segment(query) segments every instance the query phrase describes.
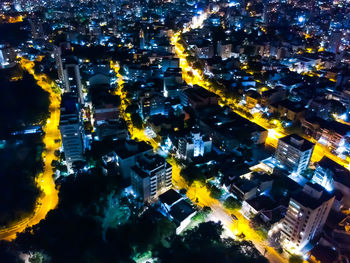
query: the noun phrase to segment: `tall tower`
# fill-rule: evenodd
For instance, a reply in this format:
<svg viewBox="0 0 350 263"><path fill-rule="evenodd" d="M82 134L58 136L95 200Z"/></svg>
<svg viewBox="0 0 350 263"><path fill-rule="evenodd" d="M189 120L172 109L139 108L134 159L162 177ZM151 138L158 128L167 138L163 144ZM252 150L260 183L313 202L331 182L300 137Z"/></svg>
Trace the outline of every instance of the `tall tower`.
<svg viewBox="0 0 350 263"><path fill-rule="evenodd" d="M293 134L280 138L278 141L278 145L275 153L275 157L281 164L285 166L286 169L292 172L299 174L304 171L308 167L313 150L314 144L310 142L295 134Z"/></svg>
<svg viewBox="0 0 350 263"><path fill-rule="evenodd" d="M141 29L139 35L140 45L140 49L144 49L145 47L145 42L144 33L143 29Z"/></svg>
<svg viewBox="0 0 350 263"><path fill-rule="evenodd" d="M281 231L282 246L290 251L295 250L299 251L321 232L328 216L334 201L335 197L324 191L322 187L316 184L306 183L303 189L293 194L290 200L286 216L281 221L282 228Z"/></svg>
<svg viewBox="0 0 350 263"><path fill-rule="evenodd" d="M62 97L61 106L61 111L59 127L61 133L63 148L65 155L65 157L69 167L72 167L73 162L78 161L84 160L83 151L84 148L83 143L83 137L84 132L80 114L79 106L76 95L72 93L64 93Z"/></svg>
<svg viewBox="0 0 350 263"><path fill-rule="evenodd" d="M63 72L64 78L64 83L66 92L70 92L74 93L78 96L79 102L83 104L84 103L84 99L83 97L81 80L80 71L78 64L74 63L70 63L72 64L66 64L65 63Z"/></svg>

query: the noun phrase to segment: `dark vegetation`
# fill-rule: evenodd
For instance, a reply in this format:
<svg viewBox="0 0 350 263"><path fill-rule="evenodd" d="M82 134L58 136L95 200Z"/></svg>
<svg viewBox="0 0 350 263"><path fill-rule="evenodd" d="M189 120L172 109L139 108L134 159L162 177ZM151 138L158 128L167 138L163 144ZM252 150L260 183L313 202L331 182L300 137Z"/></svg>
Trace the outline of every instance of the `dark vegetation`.
<svg viewBox="0 0 350 263"><path fill-rule="evenodd" d="M15 68L7 69L0 71L0 75L1 83L0 88L1 92L0 101L0 120L1 124L0 135L0 182L0 225L5 225L14 220L19 219L27 215L33 210L36 200L40 193L36 186L35 179L36 175L43 170L43 164L41 159L41 155L44 146L41 139L41 134L29 135L10 135L16 131L22 131L28 126L44 123L48 115L48 108L49 102L47 93L37 86L35 81L32 76L24 72L20 68L16 67Z"/></svg>
<svg viewBox="0 0 350 263"><path fill-rule="evenodd" d="M23 28L28 27L29 27L29 24L25 21L26 22L18 23L1 23L0 26L0 44L4 44L7 43L16 46L21 43L25 42L26 38L27 40L30 35L28 31Z"/></svg>
<svg viewBox="0 0 350 263"><path fill-rule="evenodd" d="M16 130L21 130L25 125L41 124L47 119L49 102L48 93L44 91L36 85L36 82L32 76L16 67L11 69L7 69L0 71L0 77L1 81L0 90L1 94L0 99L0 122L2 126L0 130L0 136L3 137ZM16 81L10 81L14 77L21 78Z"/></svg>
<svg viewBox="0 0 350 263"><path fill-rule="evenodd" d="M0 244L0 254L14 261L13 254L21 252L38 252L51 259L51 262L132 262L136 259L148 254L159 259L160 262L267 262L249 242L237 242L231 239L220 238L223 231L222 225L214 222L203 223L179 236L175 234L175 225L152 207L144 208L138 200L131 197L122 195L120 184L117 176L104 176L99 169L94 168L85 174L74 176L69 176L60 182L60 202L57 209L49 212L47 218L18 236L15 242L10 244L6 243ZM108 215L107 211L120 209L120 207L125 207L130 211L127 215L127 220L111 220L109 226L104 224Z"/></svg>
<svg viewBox="0 0 350 263"><path fill-rule="evenodd" d="M0 182L0 225L5 225L30 213L34 208L36 200L40 193L40 192L36 186L35 179L37 173L41 172L43 167L41 157L42 147L40 135L28 135L21 139L7 140L4 148L0 150Z"/></svg>

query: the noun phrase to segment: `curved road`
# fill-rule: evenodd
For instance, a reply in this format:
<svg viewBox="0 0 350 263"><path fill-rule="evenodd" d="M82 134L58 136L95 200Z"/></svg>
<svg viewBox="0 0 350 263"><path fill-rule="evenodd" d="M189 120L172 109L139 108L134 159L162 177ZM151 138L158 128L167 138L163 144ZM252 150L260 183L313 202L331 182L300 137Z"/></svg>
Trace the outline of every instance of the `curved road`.
<svg viewBox="0 0 350 263"><path fill-rule="evenodd" d="M34 62L21 58L20 63L21 67L27 70L35 79L40 87L44 90L49 93L49 97L50 103L49 108L50 116L47 120L46 124L43 128L45 135L42 142L45 144L45 149L42 154L42 158L44 161L44 169L43 173L39 174L36 179L37 186L42 190L42 195L38 198L36 206L32 214L28 217L21 220L6 228L0 228L0 240L12 240L16 238L16 234L23 231L28 227L38 224L41 220L45 218L48 212L56 207L58 203L58 190L56 189L54 180L52 176L53 172L51 165L52 160L56 160L54 153L60 146L60 142L55 140L60 140L60 133L58 128L60 116L60 95L55 92L56 87L54 83L50 83L45 75L42 74L38 75L34 73Z"/></svg>

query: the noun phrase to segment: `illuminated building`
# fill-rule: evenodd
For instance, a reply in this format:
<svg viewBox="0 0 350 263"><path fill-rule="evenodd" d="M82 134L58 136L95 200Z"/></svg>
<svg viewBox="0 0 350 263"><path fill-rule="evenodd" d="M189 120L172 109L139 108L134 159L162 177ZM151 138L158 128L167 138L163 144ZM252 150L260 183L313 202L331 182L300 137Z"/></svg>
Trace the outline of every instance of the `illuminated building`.
<svg viewBox="0 0 350 263"><path fill-rule="evenodd" d="M185 106L190 106L195 109L211 105L217 105L218 100L218 96L200 87L196 86L183 90L180 97L181 101L181 104Z"/></svg>
<svg viewBox="0 0 350 263"><path fill-rule="evenodd" d="M137 194L146 202L150 202L156 200L158 196L171 188L172 184L172 167L166 160L166 159L156 154L150 153L144 155L137 159L136 165L131 168L131 183L132 187Z"/></svg>
<svg viewBox="0 0 350 263"><path fill-rule="evenodd" d="M14 48L3 45L0 45L0 68L10 67L15 65L16 54Z"/></svg>
<svg viewBox="0 0 350 263"><path fill-rule="evenodd" d="M330 192L330 191L337 190L343 195L341 203L346 207L350 207L350 172L345 168L327 157L323 157L316 165L316 169L313 176L312 181L313 182L318 184Z"/></svg>
<svg viewBox="0 0 350 263"><path fill-rule="evenodd" d="M119 117L119 111L118 107L112 104L107 104L103 105L98 105L94 107L94 119L97 125L99 125L109 120L117 120Z"/></svg>
<svg viewBox="0 0 350 263"><path fill-rule="evenodd" d="M299 191L292 195L285 218L282 219L282 226L281 233L282 245L289 251L299 251L321 232L333 204L335 198L329 194L320 186L315 184L307 183L302 190Z"/></svg>
<svg viewBox="0 0 350 263"><path fill-rule="evenodd" d="M145 47L145 39L144 32L141 28L139 35L140 45L140 49L144 49Z"/></svg>
<svg viewBox="0 0 350 263"><path fill-rule="evenodd" d="M194 49L196 53L199 58L203 58L207 59L208 58L212 58L214 54L214 50L213 45L212 45L208 43L199 43L194 46Z"/></svg>
<svg viewBox="0 0 350 263"><path fill-rule="evenodd" d="M349 126L335 121L330 121L317 117L307 117L301 121L301 125L305 132L305 134L309 135L316 140L321 144L326 146L334 150L339 150L347 146L344 144L347 139L349 131Z"/></svg>
<svg viewBox="0 0 350 263"><path fill-rule="evenodd" d="M179 68L168 68L166 72L164 74L164 82L163 89L164 97L178 97L180 94L181 86L183 82L181 69Z"/></svg>
<svg viewBox="0 0 350 263"><path fill-rule="evenodd" d="M337 53L339 52L340 44L341 44L342 32L332 32L330 36L328 48L328 51L333 53Z"/></svg>
<svg viewBox="0 0 350 263"><path fill-rule="evenodd" d="M200 133L198 128L194 130L193 130L190 135L185 137L179 138L178 144L178 148L177 153L180 158L185 160L190 159L194 157L203 156L207 153L211 152L212 148L212 142L208 137L207 139Z"/></svg>
<svg viewBox="0 0 350 263"><path fill-rule="evenodd" d="M294 122L298 121L302 119L305 113L305 108L301 103L297 103L289 100L284 100L272 105L270 105L270 111L279 113L281 117L284 117Z"/></svg>
<svg viewBox="0 0 350 263"><path fill-rule="evenodd" d="M223 59L227 59L231 57L232 45L231 43L224 43L220 41L217 45L217 52L218 56L219 56Z"/></svg>
<svg viewBox="0 0 350 263"><path fill-rule="evenodd" d="M153 152L153 147L148 144L144 142L138 142L131 140L118 140L115 147L113 151L102 158L106 163L110 162L114 162L118 168L119 173L126 179L130 179L131 167L135 166L137 159L141 157L146 154L149 154Z"/></svg>
<svg viewBox="0 0 350 263"><path fill-rule="evenodd" d="M142 100L142 114L144 118L148 117L149 116L160 114L165 115L166 113L166 105L165 98L162 96L158 94L152 94L146 93L144 98Z"/></svg>
<svg viewBox="0 0 350 263"><path fill-rule="evenodd" d="M65 81L64 70L64 63L65 63L67 58L64 56L67 55L71 50L71 46L69 42L63 42L58 45L60 46L54 46L53 51L54 56L58 73L58 76L60 80L62 83Z"/></svg>
<svg viewBox="0 0 350 263"><path fill-rule="evenodd" d="M62 52L60 47L56 46L54 46L53 52L55 60L58 73L58 76L61 82L65 81L64 80L63 66L62 57Z"/></svg>
<svg viewBox="0 0 350 263"><path fill-rule="evenodd" d="M314 148L314 144L310 142L295 134L291 134L282 138L278 140L278 143L275 155L275 157L286 169L295 173L299 174L307 168L309 164L312 153Z"/></svg>
<svg viewBox="0 0 350 263"><path fill-rule="evenodd" d="M33 20L34 19L29 19L29 23L31 28L32 35L34 39L44 39L45 36L44 35L43 25L42 22L37 19Z"/></svg>
<svg viewBox="0 0 350 263"><path fill-rule="evenodd" d="M80 73L79 66L74 63L64 64L64 71L63 69L64 79L64 83L66 92L70 92L74 93L78 96L80 104L81 103L85 102L84 101L82 90L81 78Z"/></svg>
<svg viewBox="0 0 350 263"><path fill-rule="evenodd" d="M216 147L222 151L230 152L235 150L235 148L242 144L261 144L265 143L268 133L268 131L260 126L246 119L235 113L231 112L227 113L221 113L214 114L211 116L207 117L203 114L203 119L199 122L200 129L208 135L212 139L213 143Z"/></svg>
<svg viewBox="0 0 350 263"><path fill-rule="evenodd" d="M80 112L78 103L77 98L74 94L70 93L66 93L62 96L61 107L61 111L59 127L61 133L63 148L65 155L66 161L70 166L76 161L80 161L84 160L83 151L84 148L83 143L83 126L81 120Z"/></svg>
<svg viewBox="0 0 350 263"><path fill-rule="evenodd" d="M168 217L168 218L174 222L177 227L176 230L176 234L180 234L188 225L191 221L191 219L197 212L179 193L172 189L170 189L159 196L160 206L161 213Z"/></svg>
<svg viewBox="0 0 350 263"><path fill-rule="evenodd" d="M166 57L162 59L162 64L161 62L162 70L164 72L169 68L179 68L179 59L177 58L166 58Z"/></svg>

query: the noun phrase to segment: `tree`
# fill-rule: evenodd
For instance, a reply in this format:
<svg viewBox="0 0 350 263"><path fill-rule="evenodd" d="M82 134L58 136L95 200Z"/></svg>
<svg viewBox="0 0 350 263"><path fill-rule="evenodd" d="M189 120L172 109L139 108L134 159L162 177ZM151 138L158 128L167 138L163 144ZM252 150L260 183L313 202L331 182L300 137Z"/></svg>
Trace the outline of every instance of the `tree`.
<svg viewBox="0 0 350 263"><path fill-rule="evenodd" d="M212 211L210 207L205 206L204 208L199 211L198 211L196 215L192 217L191 221L196 223L198 223L196 224L205 222L211 212Z"/></svg>
<svg viewBox="0 0 350 263"><path fill-rule="evenodd" d="M142 129L143 127L143 123L142 119L138 113L132 113L131 116L131 120L133 124L134 127L138 129Z"/></svg>
<svg viewBox="0 0 350 263"><path fill-rule="evenodd" d="M192 229L188 230L180 236L174 235L169 242L169 247L157 247L154 253L158 258L160 262L175 263L180 262L184 263L195 262L207 263L218 262L235 262L246 263L250 262L263 263L267 263L267 260L263 257L260 254L251 243L246 241L240 242L229 238L225 239L221 238L223 228L220 223L210 222L202 223Z"/></svg>
<svg viewBox="0 0 350 263"><path fill-rule="evenodd" d="M242 204L241 203L241 202L237 200L237 199L232 196L229 196L224 202L224 207L228 209L231 209L236 210L241 209Z"/></svg>
<svg viewBox="0 0 350 263"><path fill-rule="evenodd" d="M29 258L29 262L32 263L44 263L50 261L48 257L44 254L42 253L36 252Z"/></svg>
<svg viewBox="0 0 350 263"><path fill-rule="evenodd" d="M210 195L211 197L215 199L220 199L222 195L222 193L221 189L220 189L216 186L208 183L207 186L208 191L209 189Z"/></svg>
<svg viewBox="0 0 350 263"><path fill-rule="evenodd" d="M7 262L20 263L23 261L19 259L19 253L14 250L13 246L9 242L5 241L0 241L0 258L2 262Z"/></svg>
<svg viewBox="0 0 350 263"><path fill-rule="evenodd" d="M330 108L331 114L341 115L346 112L346 109L341 102L334 100L329 101L331 102Z"/></svg>
<svg viewBox="0 0 350 263"><path fill-rule="evenodd" d="M125 112L131 114L136 113L138 108L136 105L132 104L130 105L126 108Z"/></svg>
<svg viewBox="0 0 350 263"><path fill-rule="evenodd" d="M179 194L186 195L187 191L185 188L182 188L182 190L181 188L179 192L181 193Z"/></svg>
<svg viewBox="0 0 350 263"><path fill-rule="evenodd" d="M268 238L268 233L266 225L261 219L259 215L260 214L256 214L250 219L249 224L250 227L255 230L258 235L264 240Z"/></svg>
<svg viewBox="0 0 350 263"><path fill-rule="evenodd" d="M289 258L289 263L303 263L303 259L302 256L293 254L293 256L292 254Z"/></svg>
<svg viewBox="0 0 350 263"><path fill-rule="evenodd" d="M189 185L193 185L191 184L196 181L202 183L203 185L206 181L206 178L204 174L202 173L200 168L192 164L181 170L180 174L186 181Z"/></svg>

